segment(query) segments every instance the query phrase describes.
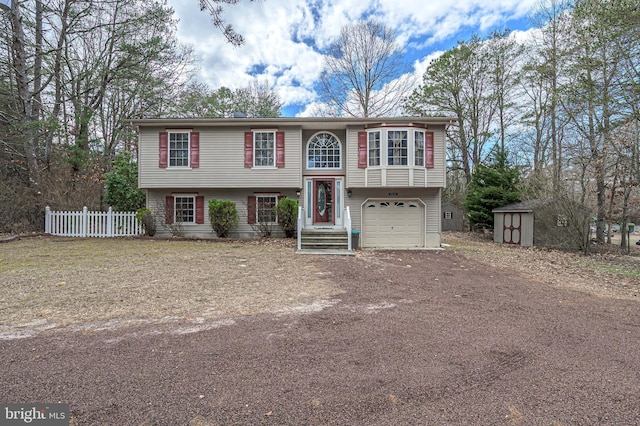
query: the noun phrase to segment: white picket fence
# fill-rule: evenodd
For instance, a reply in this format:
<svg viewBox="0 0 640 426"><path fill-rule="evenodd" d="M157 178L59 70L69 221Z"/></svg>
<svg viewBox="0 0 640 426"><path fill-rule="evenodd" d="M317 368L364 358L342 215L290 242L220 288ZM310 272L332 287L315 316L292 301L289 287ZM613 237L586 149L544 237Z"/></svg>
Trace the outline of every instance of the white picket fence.
<svg viewBox="0 0 640 426"><path fill-rule="evenodd" d="M144 233L144 228L135 217L136 212L116 212L110 207L107 212L95 211L89 211L85 206L82 211L52 211L47 205L45 217L45 232L52 235L74 237L97 237L101 238L110 237L115 237L136 236Z"/></svg>

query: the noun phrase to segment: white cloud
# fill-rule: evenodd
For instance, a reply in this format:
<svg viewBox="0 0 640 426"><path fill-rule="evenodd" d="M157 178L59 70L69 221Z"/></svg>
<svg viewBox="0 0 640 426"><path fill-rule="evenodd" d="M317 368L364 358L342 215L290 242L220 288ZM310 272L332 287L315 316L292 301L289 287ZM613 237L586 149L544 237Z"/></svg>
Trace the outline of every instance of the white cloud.
<svg viewBox="0 0 640 426"><path fill-rule="evenodd" d="M255 2L241 1L235 5L225 6L224 17L245 39L245 45L236 48L227 43L221 33L213 25L207 13L200 11L196 0L168 0L179 18L178 35L181 41L192 46L201 66L199 77L213 88L224 86L234 88L245 86L257 76L274 84L285 104L311 105L315 100L314 85L322 69L322 57L320 50L328 46L338 35L342 26L360 19L375 18L397 30L398 38L415 67L413 72L420 77L436 51L454 46L460 31L487 31L494 27L501 30L510 19L522 19L535 5L538 0L496 0L489 2L482 0L377 0L264 0ZM311 108L303 108L302 114Z"/></svg>

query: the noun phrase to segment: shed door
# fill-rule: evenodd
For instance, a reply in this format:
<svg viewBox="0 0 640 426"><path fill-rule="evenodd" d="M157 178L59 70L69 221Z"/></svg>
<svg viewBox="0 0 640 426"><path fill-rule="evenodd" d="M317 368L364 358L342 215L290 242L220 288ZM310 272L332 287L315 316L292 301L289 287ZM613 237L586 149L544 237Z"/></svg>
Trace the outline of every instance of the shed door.
<svg viewBox="0 0 640 426"><path fill-rule="evenodd" d="M504 213L503 226L503 242L511 244L521 244L521 226L522 222L520 213Z"/></svg>
<svg viewBox="0 0 640 426"><path fill-rule="evenodd" d="M363 238L362 247L407 248L424 246L424 206L416 200L394 200L367 201L363 206L362 230Z"/></svg>

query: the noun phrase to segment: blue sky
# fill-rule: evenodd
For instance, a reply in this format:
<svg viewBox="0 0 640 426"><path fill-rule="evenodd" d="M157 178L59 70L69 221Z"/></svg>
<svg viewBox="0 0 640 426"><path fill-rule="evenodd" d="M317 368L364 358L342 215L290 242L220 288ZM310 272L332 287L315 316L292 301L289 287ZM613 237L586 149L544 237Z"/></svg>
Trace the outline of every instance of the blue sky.
<svg viewBox="0 0 640 426"><path fill-rule="evenodd" d="M342 26L358 20L373 18L385 23L396 31L406 58L413 66L412 74L420 81L427 64L442 52L456 45L457 41L467 39L474 33L485 35L495 30L527 31L530 26L527 16L540 0L372 0L264 0L253 2L242 0L236 5L225 7L225 18L247 41L242 47L231 47L212 25L207 14L200 11L196 0L168 0L169 5L174 8L178 23L178 36L181 41L192 46L200 67L198 78L206 82L214 89L224 86L232 89L248 85L254 77L269 81L278 92L285 105L284 116L308 115L317 98L314 88L322 69L322 50L336 39Z"/></svg>
<svg viewBox="0 0 640 426"><path fill-rule="evenodd" d="M231 89L247 86L255 77L274 86L285 105L284 116L308 115L317 99L315 86L322 69L322 50L335 40L344 25L363 19L374 18L394 29L406 58L412 65L412 75L420 81L428 63L442 52L456 45L457 41L468 39L473 32L482 36L497 30L527 31L530 25L527 16L541 0L261 0L255 1L241 0L235 5L225 5L225 19L247 40L242 47L234 47L225 42L224 38L211 22L208 13L199 11L199 0L167 0L178 20L178 39L192 47L199 66L198 78L214 89L225 86ZM0 0L0 3L9 4L9 0Z"/></svg>

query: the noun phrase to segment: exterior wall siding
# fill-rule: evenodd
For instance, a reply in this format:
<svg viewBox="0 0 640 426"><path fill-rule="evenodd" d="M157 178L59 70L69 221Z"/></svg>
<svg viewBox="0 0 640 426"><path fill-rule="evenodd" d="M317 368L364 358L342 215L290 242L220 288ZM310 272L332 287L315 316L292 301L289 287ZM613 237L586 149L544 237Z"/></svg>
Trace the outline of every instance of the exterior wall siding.
<svg viewBox="0 0 640 426"><path fill-rule="evenodd" d="M248 223L247 201L249 196L259 193L280 194L296 200L297 198L295 191L288 188L273 188L257 191L242 189L233 190L221 189L171 189L147 190L147 208L151 209L156 217L157 225L157 236L164 237L172 237L172 226L165 224L165 197L172 194L195 194L204 196L204 210L205 224L184 224L177 227L185 237L212 239L218 238L210 225L208 204L211 199L231 200L236 203L239 219L237 228L230 233L229 238L255 238L260 236L255 227ZM285 236L278 224L273 224L273 236Z"/></svg>
<svg viewBox="0 0 640 426"><path fill-rule="evenodd" d="M521 246L529 247L533 246L534 226L534 215L531 211L531 213L522 213L521 218L522 222L521 231Z"/></svg>
<svg viewBox="0 0 640 426"><path fill-rule="evenodd" d="M192 128L200 133L200 164L198 168L189 169L177 168L160 168L158 164L159 153L158 134L166 128L157 128L145 128L140 137L139 174L139 187L144 188L234 188L279 187L299 188L301 184L302 155L301 150L301 130L293 128L278 129L285 132L285 168L244 168L244 132L252 130L248 128Z"/></svg>
<svg viewBox="0 0 640 426"><path fill-rule="evenodd" d="M427 120L415 119L434 133L434 169L415 166L383 166L358 168L358 132L364 131L366 126L403 126L409 123L403 119L389 118L386 124L367 119L310 119L244 119L140 120L139 186L147 192L147 206L158 214L158 236L172 236L172 227L164 224L164 209L165 197L172 194L186 194L204 196L205 224L186 224L179 227L183 236L202 238L217 238L209 222L208 201L213 198L235 201L239 214L239 224L229 237L259 237L259 231L247 221L247 198L255 193L279 194L298 200L307 212L305 179L323 177L339 179L344 204L350 208L353 229L362 230L362 204L368 199L391 200L420 199L424 205L424 247L439 247L441 240L441 192L446 183L445 144L445 126L447 119ZM159 163L159 133L172 129L183 129L199 133L199 168L160 168ZM259 129L285 132L285 166L281 168L245 168L245 132ZM308 167L307 150L309 141L316 133L327 132L335 136L341 142L341 163L339 168L317 169ZM273 236L283 235L276 223ZM409 151L408 163L412 163L413 153ZM299 199L295 193L299 188L301 192ZM346 196L349 189L352 193L351 197Z"/></svg>
<svg viewBox="0 0 640 426"><path fill-rule="evenodd" d="M503 243L503 237L504 217L504 213L500 212L501 213L494 213L494 242L499 243Z"/></svg>

